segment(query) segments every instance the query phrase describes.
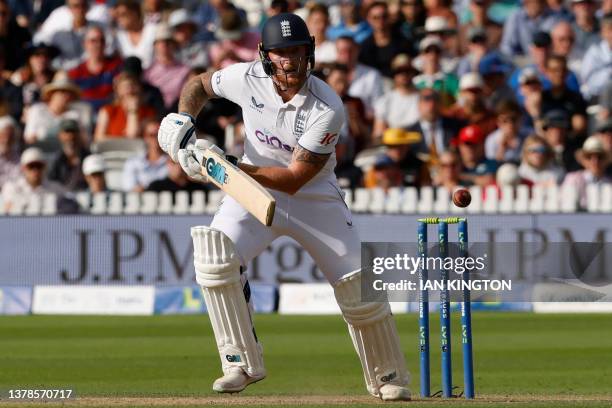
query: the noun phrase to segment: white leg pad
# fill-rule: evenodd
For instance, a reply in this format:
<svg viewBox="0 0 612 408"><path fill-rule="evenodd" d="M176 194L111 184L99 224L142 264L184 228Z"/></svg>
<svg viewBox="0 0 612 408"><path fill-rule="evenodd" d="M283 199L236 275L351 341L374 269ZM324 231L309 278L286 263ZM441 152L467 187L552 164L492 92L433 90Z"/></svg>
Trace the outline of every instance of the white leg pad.
<svg viewBox="0 0 612 408"><path fill-rule="evenodd" d="M348 327L353 343L361 361L367 389L369 393L375 396L380 396L380 387L386 384L405 386L409 383L410 379L405 363L405 358L401 350L398 332L388 302L361 302L361 270L341 278L334 286L335 295Z"/></svg>
<svg viewBox="0 0 612 408"><path fill-rule="evenodd" d="M247 297L251 297L245 273L241 278L239 257L232 242L223 232L205 226L191 227L191 234L194 246L194 259L196 279L202 290L219 351L224 374L229 374L232 367L240 367L251 377L265 377L265 370L263 359L262 348L256 338Z"/></svg>

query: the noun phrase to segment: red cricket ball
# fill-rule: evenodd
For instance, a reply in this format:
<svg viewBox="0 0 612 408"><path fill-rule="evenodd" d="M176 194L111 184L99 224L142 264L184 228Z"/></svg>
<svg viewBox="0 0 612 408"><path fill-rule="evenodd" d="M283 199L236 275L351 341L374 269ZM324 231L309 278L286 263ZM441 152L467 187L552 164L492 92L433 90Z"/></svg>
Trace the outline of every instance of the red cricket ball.
<svg viewBox="0 0 612 408"><path fill-rule="evenodd" d="M470 192L466 189L461 188L461 189L456 190L453 194L452 199L455 206L462 208L467 207L471 202L471 196Z"/></svg>

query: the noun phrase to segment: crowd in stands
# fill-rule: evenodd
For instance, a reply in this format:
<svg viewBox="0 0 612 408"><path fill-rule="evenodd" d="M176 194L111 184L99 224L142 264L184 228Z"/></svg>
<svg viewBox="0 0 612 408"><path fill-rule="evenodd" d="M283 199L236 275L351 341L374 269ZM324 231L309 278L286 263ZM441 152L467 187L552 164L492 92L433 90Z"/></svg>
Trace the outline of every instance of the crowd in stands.
<svg viewBox="0 0 612 408"><path fill-rule="evenodd" d="M323 2L292 0L0 0L0 190L5 210L43 191L69 195L79 191L192 191L211 187L193 184L159 148L156 137L161 117L176 110L180 91L187 80L203 72L258 59L259 30L267 18L284 11L302 15L315 39L315 66L311 73L327 82L343 100L347 118L336 149L338 177L342 188L375 188L441 186L451 192L459 186L512 184L576 186L584 206L586 185L612 183L612 0L388 0L327 0ZM211 100L195 120L199 136L209 138L232 155L241 155L245 138L240 108L227 100Z"/></svg>

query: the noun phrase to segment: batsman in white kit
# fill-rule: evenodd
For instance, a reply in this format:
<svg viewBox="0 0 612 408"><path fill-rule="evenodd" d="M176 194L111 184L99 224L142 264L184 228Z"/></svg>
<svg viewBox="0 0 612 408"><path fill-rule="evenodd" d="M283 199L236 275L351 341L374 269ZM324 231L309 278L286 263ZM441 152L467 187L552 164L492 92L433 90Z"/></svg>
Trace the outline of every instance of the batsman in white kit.
<svg viewBox="0 0 612 408"><path fill-rule="evenodd" d="M239 392L266 376L262 347L256 334L251 315L250 293L245 268L249 261L259 254L277 237L285 235L295 239L309 253L332 286L362 366L368 393L385 400L410 400L409 377L392 313L387 302L362 302L361 297L360 241L335 176L335 146L345 115L342 101L325 82L309 74L314 65L314 42L303 20L296 15L283 13L268 19L263 28L260 46L260 60L232 65L219 71L204 73L188 82L181 93L178 113L169 114L163 119L159 132L159 144L190 177L201 182L223 182L223 173L211 172L208 152L224 155L220 148L203 139L196 139L193 120L209 98L227 98L242 107L245 132L244 156L236 166L262 186L275 200L275 214L268 227L241 204L254 199L235 190L226 195L210 226L192 227L196 279L203 292L220 356L223 375L214 382L213 389L219 392Z"/></svg>

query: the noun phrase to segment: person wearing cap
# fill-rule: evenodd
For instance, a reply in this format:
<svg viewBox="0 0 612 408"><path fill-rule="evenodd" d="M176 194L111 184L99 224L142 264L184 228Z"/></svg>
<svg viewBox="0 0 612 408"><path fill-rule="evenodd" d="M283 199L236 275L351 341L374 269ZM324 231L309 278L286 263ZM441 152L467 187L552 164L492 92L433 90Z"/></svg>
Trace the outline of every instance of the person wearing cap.
<svg viewBox="0 0 612 408"><path fill-rule="evenodd" d="M117 27L116 33L117 49L120 55L124 59L131 56L137 56L140 60L144 69L148 68L151 64L153 60L153 45L155 38L156 25L151 23L147 24L144 23L140 2L133 0L117 0L115 4L114 11L116 17Z"/></svg>
<svg viewBox="0 0 612 408"><path fill-rule="evenodd" d="M337 62L346 66L349 71L349 80L350 86L348 92L350 96L361 98L366 110L366 119L369 121L373 120L374 114L373 106L376 100L384 94L383 80L382 76L378 70L358 62L360 47L353 37L349 36L342 36L335 40L337 58Z"/></svg>
<svg viewBox="0 0 612 408"><path fill-rule="evenodd" d="M384 153L376 158L375 162L371 169L369 169L368 174L366 174L364 183L366 188L378 188L387 191L391 188L396 187L401 187L403 184L403 173L398 163Z"/></svg>
<svg viewBox="0 0 612 408"><path fill-rule="evenodd" d="M207 67L209 63L207 43L203 41L200 35L198 35L198 26L188 10L184 8L180 8L171 13L168 20L168 25L172 31L172 35L176 45L176 56L178 61L192 68L197 67Z"/></svg>
<svg viewBox="0 0 612 408"><path fill-rule="evenodd" d="M461 179L469 185L475 185L483 187L494 184L496 171L499 164L496 160L488 159L485 154L485 147L484 145L486 136L480 128L476 125L468 125L460 130L456 142L463 167L462 172Z"/></svg>
<svg viewBox="0 0 612 408"><path fill-rule="evenodd" d="M471 38L476 33L484 32L485 44L489 49L497 49L500 44L503 32L503 26L489 17L489 12L491 4L491 0L469 0L469 7L470 14L468 21L460 24L459 34L461 51L464 53L468 51L466 44L469 44Z"/></svg>
<svg viewBox="0 0 612 408"><path fill-rule="evenodd" d="M597 136L593 135L586 139L581 149L576 152L576 157L583 169L568 173L563 182L563 186L572 186L576 188L579 194L579 200L582 208L586 208L587 204L587 186L592 185L612 184L612 177L606 174L606 169L609 168L612 158L609 151L605 148L603 141Z"/></svg>
<svg viewBox="0 0 612 408"><path fill-rule="evenodd" d="M96 154L92 154L86 157L85 157L82 163L82 173L86 182L87 191L93 194L107 192L107 189L105 177L106 165L103 156Z"/></svg>
<svg viewBox="0 0 612 408"><path fill-rule="evenodd" d="M220 18L220 26L215 33L215 37L217 41L212 43L209 52L211 66L216 69L220 69L235 63L244 62L249 61L257 57L258 53L257 47L260 40L260 36L257 32L249 30L246 22L236 9L230 9L221 13Z"/></svg>
<svg viewBox="0 0 612 408"><path fill-rule="evenodd" d="M25 206L30 200L32 195L49 193L62 194L65 190L59 185L46 179L45 175L46 165L46 161L42 151L38 148L34 147L29 147L21 154L20 163L21 174L18 178L9 180L2 186L1 194L5 212L9 211L16 206Z"/></svg>
<svg viewBox="0 0 612 408"><path fill-rule="evenodd" d="M361 0L339 0L340 18L340 22L336 25L329 28L327 33L330 40L335 41L341 37L352 37L356 43L360 44L371 35L372 30L369 24L361 16Z"/></svg>
<svg viewBox="0 0 612 408"><path fill-rule="evenodd" d="M458 79L454 74L443 71L442 66L442 59L443 45L441 40L436 36L427 36L420 42L419 46L420 54L414 64L422 73L414 77L413 82L417 89L431 88L440 94L443 107L451 106L455 101L458 94Z"/></svg>
<svg viewBox="0 0 612 408"><path fill-rule="evenodd" d="M576 137L569 137L571 129L570 116L566 110L556 110L547 111L539 121L539 125L542 130L542 135L553 150L555 162L567 171L571 171L575 170L579 167L575 157L575 152L579 146L579 139Z"/></svg>
<svg viewBox="0 0 612 408"><path fill-rule="evenodd" d="M501 101L496 108L495 114L497 125L497 129L488 135L485 142L485 154L487 158L501 162L520 162L521 156L521 150L523 141L527 136L527 129L521 126L521 120L522 112L520 106L515 102L511 100Z"/></svg>
<svg viewBox="0 0 612 408"><path fill-rule="evenodd" d="M600 30L599 21L596 17L595 11L597 10L596 0L571 0L571 5L573 13L575 17L571 24L575 35L574 51L581 60L589 47L599 42L600 40L599 32Z"/></svg>
<svg viewBox="0 0 612 408"><path fill-rule="evenodd" d="M447 72L454 71L459 60L460 51L459 50L457 24L456 19L455 21L451 21L446 17L439 15L429 15L422 30L423 37L435 37L441 40L442 46L442 52L443 56L442 61L443 70Z"/></svg>
<svg viewBox="0 0 612 408"><path fill-rule="evenodd" d="M19 174L19 156L17 150L17 144L20 134L18 124L11 116L0 116L0 189L9 180L17 178Z"/></svg>
<svg viewBox="0 0 612 408"><path fill-rule="evenodd" d="M586 52L583 59L580 73L582 82L581 92L587 101L598 96L606 84L612 77L612 10L602 17L601 22L601 41L590 46Z"/></svg>
<svg viewBox="0 0 612 408"><path fill-rule="evenodd" d="M481 59L488 53L487 36L485 29L481 27L473 27L466 34L467 38L464 56L459 61L457 65L456 72L457 76L460 78L464 75L470 72L477 72Z"/></svg>
<svg viewBox="0 0 612 408"><path fill-rule="evenodd" d="M587 106L581 94L568 89L565 80L567 73L567 62L565 57L560 55L552 55L547 58L545 72L547 78L551 84L551 88L543 91L542 98L542 105L541 110L543 114L551 110L564 110L568 113L571 123L572 132L577 135L583 134L586 130L587 124L586 110Z"/></svg>
<svg viewBox="0 0 612 408"><path fill-rule="evenodd" d="M482 78L478 73L470 72L461 77L459 87L460 91L458 101L444 112L445 116L479 126L482 131L486 135L492 132L497 126L493 112L486 107L484 96L483 94L484 82Z"/></svg>
<svg viewBox="0 0 612 408"><path fill-rule="evenodd" d="M389 8L386 2L382 1L374 1L367 7L366 14L366 20L372 28L372 34L362 42L359 57L360 62L376 69L386 78L392 78L393 75L391 65L393 58L404 50L410 49L411 46L400 36L392 32L393 27L390 19Z"/></svg>
<svg viewBox="0 0 612 408"><path fill-rule="evenodd" d="M336 50L335 43L326 36L330 25L328 7L324 4L320 3L316 3L308 9L308 14L306 21L309 30L315 38L315 60L318 68L322 64L326 64L333 63L336 59Z"/></svg>
<svg viewBox="0 0 612 408"><path fill-rule="evenodd" d="M519 90L518 94L521 98L517 98L524 112L522 125L527 128L532 132L536 129L536 122L541 116L541 105L543 89L538 72L532 67L527 67L521 71L521 74L519 78Z"/></svg>
<svg viewBox="0 0 612 408"><path fill-rule="evenodd" d="M58 127L62 119L66 118L70 118L78 120L83 129L89 133L92 125L92 111L90 105L80 102L80 89L72 82L67 78L63 77L58 74L53 81L42 88L41 96L42 102L36 103L29 108L25 116L25 120L24 139L26 143L31 144L38 141L57 138Z"/></svg>
<svg viewBox="0 0 612 408"><path fill-rule="evenodd" d="M123 170L123 183L122 187L125 192L143 192L153 181L162 179L168 176L168 170L167 165L168 157L162 150L157 142L157 135L159 128L159 122L154 119L149 119L143 125L143 137L146 147L146 151L142 154L130 158L125 162Z"/></svg>
<svg viewBox="0 0 612 408"><path fill-rule="evenodd" d="M5 49L6 60L5 69L11 73L23 65L25 61L23 51L31 40L31 35L28 29L19 25L12 12L7 1L0 1L0 47Z"/></svg>
<svg viewBox="0 0 612 408"><path fill-rule="evenodd" d="M393 89L388 91L376 100L374 107L375 118L372 133L373 140L379 140L387 128L401 128L406 127L418 121L418 93L412 82L413 77L419 72L412 65L412 60L408 55L403 53L397 55L393 60L391 66L393 77Z"/></svg>
<svg viewBox="0 0 612 408"><path fill-rule="evenodd" d="M443 20L447 22L448 26L454 28L458 27L459 21L456 14L452 9L451 5L451 1L445 0L424 0L424 4L427 14L428 18L434 17L438 17L440 22ZM436 31L431 29L427 31Z"/></svg>
<svg viewBox="0 0 612 408"><path fill-rule="evenodd" d="M74 68L68 71L68 77L81 89L81 98L84 102L89 103L94 111L96 111L105 104L111 102L112 98L112 85L114 77L121 71L122 63L121 59L117 56L106 57L105 52L105 44L106 42L104 30L98 26L90 26L85 32L83 40L83 48L85 52L85 60Z"/></svg>
<svg viewBox="0 0 612 408"><path fill-rule="evenodd" d="M139 138L142 134L142 123L144 120L156 117L156 112L154 108L145 103L143 96L141 84L138 78L125 72L114 77L113 86L115 98L113 103L104 105L98 112L94 137L96 142L109 138Z"/></svg>
<svg viewBox="0 0 612 408"><path fill-rule="evenodd" d="M431 180L427 165L417 153L417 149L422 140L422 136L420 133L399 128L389 128L384 131L381 142L386 149L384 154L397 163L402 172L402 186L415 186L417 187L430 184Z"/></svg>
<svg viewBox="0 0 612 408"><path fill-rule="evenodd" d="M554 151L544 138L536 135L531 135L524 140L521 157L521 162L518 169L519 176L529 185L545 186L556 185L562 181L566 171L556 163Z"/></svg>
<svg viewBox="0 0 612 408"><path fill-rule="evenodd" d="M522 7L516 9L505 21L502 38L500 46L502 52L509 57L522 56L526 56L533 41L534 34L538 31L549 31L559 17L548 8L545 0L522 0Z"/></svg>
<svg viewBox="0 0 612 408"><path fill-rule="evenodd" d="M21 88L23 103L27 108L35 103L40 101L42 87L46 85L52 81L55 75L55 71L52 67L51 61L59 54L59 50L55 47L42 43L38 44L30 44L25 49L26 64L14 71L10 78L11 83Z"/></svg>
<svg viewBox="0 0 612 408"><path fill-rule="evenodd" d="M58 138L62 149L52 158L48 173L48 179L63 185L65 189L70 191L79 190L87 186L85 182L81 167L82 160L89 155L89 150L83 145L87 142L82 137L79 123L73 119L63 119L59 125Z"/></svg>
<svg viewBox="0 0 612 408"><path fill-rule="evenodd" d="M515 100L515 91L507 84L506 77L513 69L511 63L504 58L501 54L496 51L490 51L481 58L476 71L482 76L484 83L483 93L486 105L490 109L495 109L496 106L503 101L511 100Z"/></svg>
<svg viewBox="0 0 612 408"><path fill-rule="evenodd" d="M163 97L165 107L167 111L172 111L176 109L180 92L186 81L190 71L189 67L176 60L176 45L170 29L166 24L158 24L156 32L154 46L154 61L150 67L144 72L144 79L151 84L159 89Z"/></svg>

